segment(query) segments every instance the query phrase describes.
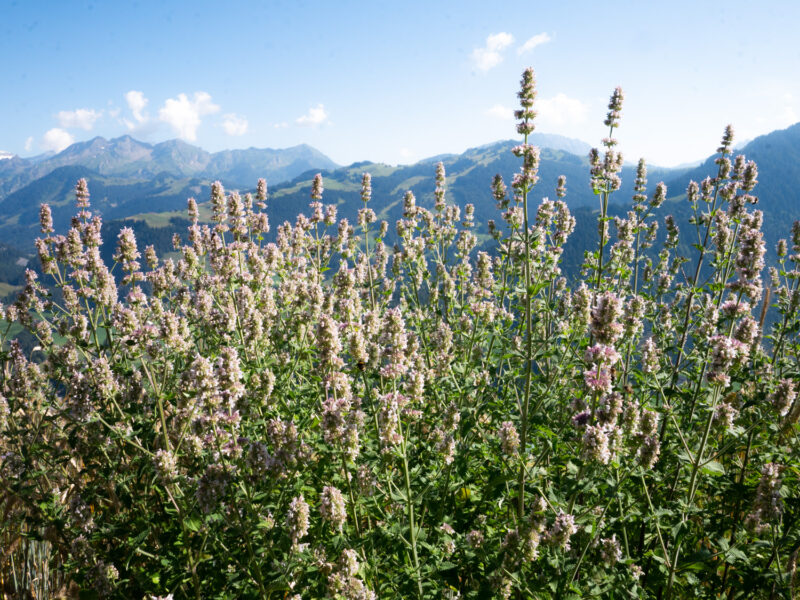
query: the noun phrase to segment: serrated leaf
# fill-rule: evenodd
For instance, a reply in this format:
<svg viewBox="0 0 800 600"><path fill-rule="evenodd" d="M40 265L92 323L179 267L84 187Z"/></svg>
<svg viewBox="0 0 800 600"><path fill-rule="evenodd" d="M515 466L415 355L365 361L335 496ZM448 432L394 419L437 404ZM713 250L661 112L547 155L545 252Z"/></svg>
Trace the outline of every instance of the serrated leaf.
<svg viewBox="0 0 800 600"><path fill-rule="evenodd" d="M730 548L726 553L726 555L728 562L733 563L742 560L746 560L746 554L741 550L737 548Z"/></svg>
<svg viewBox="0 0 800 600"><path fill-rule="evenodd" d="M186 528L194 532L198 532L202 524L199 519L195 519L189 518L184 521Z"/></svg>

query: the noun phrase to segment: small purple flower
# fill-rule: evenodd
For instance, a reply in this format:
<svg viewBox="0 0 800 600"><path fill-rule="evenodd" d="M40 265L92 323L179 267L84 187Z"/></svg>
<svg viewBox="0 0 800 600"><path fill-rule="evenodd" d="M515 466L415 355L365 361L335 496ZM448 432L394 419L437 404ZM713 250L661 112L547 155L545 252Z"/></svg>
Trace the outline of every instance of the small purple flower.
<svg viewBox="0 0 800 600"><path fill-rule="evenodd" d="M614 534L609 538L605 538L601 540L601 558L607 566L612 566L621 560L623 555L620 543L615 534Z"/></svg>
<svg viewBox="0 0 800 600"><path fill-rule="evenodd" d="M756 491L756 497L751 511L745 519L745 526L754 533L760 534L769 529L771 524L777 523L783 511L783 504L780 491L782 483L781 477L783 470L783 466L773 463L767 463L762 468L760 481Z"/></svg>
<svg viewBox="0 0 800 600"><path fill-rule="evenodd" d="M789 379L783 379L778 384L774 393L768 397L775 409L782 417L787 415L796 398L796 393L793 380Z"/></svg>
<svg viewBox="0 0 800 600"><path fill-rule="evenodd" d="M601 393L606 393L611 391L613 387L613 382L610 371L606 368L598 364L589 369L584 372L584 382L588 389L594 392Z"/></svg>
<svg viewBox="0 0 800 600"><path fill-rule="evenodd" d="M577 428L583 428L588 424L591 419L591 410L587 409L576 414L572 417L572 421L573 425Z"/></svg>
<svg viewBox="0 0 800 600"><path fill-rule="evenodd" d="M565 550L569 550L570 546L570 538L577 532L577 528L575 524L575 520L573 515L559 511L554 522L546 533L546 538L549 543L555 546L559 546Z"/></svg>
<svg viewBox="0 0 800 600"><path fill-rule="evenodd" d="M289 533L292 539L293 546L297 546L299 541L307 534L309 527L309 519L310 509L302 494L292 499L288 509L286 522Z"/></svg>
<svg viewBox="0 0 800 600"><path fill-rule="evenodd" d="M312 183L311 198L316 201L321 201L323 192L324 191L323 184L323 180L322 175L319 173L315 175Z"/></svg>
<svg viewBox="0 0 800 600"><path fill-rule="evenodd" d="M583 437L583 456L588 460L596 461L602 464L608 464L611 459L611 453L609 447L609 436L603 427L599 426L590 425L586 427Z"/></svg>
<svg viewBox="0 0 800 600"><path fill-rule="evenodd" d="M340 532L342 531L347 517L345 501L343 494L339 489L333 486L325 486L321 496L320 513L323 518L331 522L332 526Z"/></svg>
<svg viewBox="0 0 800 600"><path fill-rule="evenodd" d="M590 330L592 334L599 343L611 346L619 337L623 331L623 327L619 320L622 313L622 300L612 292L605 292L596 298L596 302L591 312L591 317Z"/></svg>

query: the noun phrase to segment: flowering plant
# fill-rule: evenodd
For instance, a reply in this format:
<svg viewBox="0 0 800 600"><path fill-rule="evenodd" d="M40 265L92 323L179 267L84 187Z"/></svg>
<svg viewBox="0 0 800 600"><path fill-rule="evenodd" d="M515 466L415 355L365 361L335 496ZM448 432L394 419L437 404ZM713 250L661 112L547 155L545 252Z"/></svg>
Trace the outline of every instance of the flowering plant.
<svg viewBox="0 0 800 600"><path fill-rule="evenodd" d="M309 212L279 226L271 243L265 181L252 196L211 187L211 222L201 223L197 203L190 198L188 237L176 238L174 255L159 258L150 246L141 253L131 229L121 230L111 270L99 257L101 217L92 214L85 180L77 184L78 213L66 235L55 234L47 205L37 246L48 286L31 273L18 301L3 309L7 323L21 323L38 341L30 354L14 339L4 339L0 393L0 494L5 573L30 573L9 562L26 548L39 548L57 584L47 594L107 597L355 598L788 597L793 593L800 540L798 482L800 221L794 224L791 242L781 241L766 289L761 281L766 250L755 205L756 165L732 154L732 129L725 130L714 176L686 188L695 246L682 245L676 219L665 217L666 238L659 239L656 212L668 199L663 183L648 198L646 164L640 160L633 204L625 219L608 216L624 163L614 135L620 123L623 95L618 87L610 99L603 150L590 153L592 186L600 201L598 244L587 255L581 276L568 281L559 268L562 247L576 224L565 202L567 181L555 181L555 200L531 201L538 182L539 150L527 143L535 120L535 81L530 69L523 74L518 119L520 169L509 189L498 175L490 187L504 224L490 223L482 251L471 204L462 209L447 201L445 166L438 164L432 203L406 193L393 249L387 245L389 226L370 209L371 179L364 174L357 223L337 218L337 207L325 204L322 176L314 177ZM17 594L28 583L4 575L6 588Z"/></svg>

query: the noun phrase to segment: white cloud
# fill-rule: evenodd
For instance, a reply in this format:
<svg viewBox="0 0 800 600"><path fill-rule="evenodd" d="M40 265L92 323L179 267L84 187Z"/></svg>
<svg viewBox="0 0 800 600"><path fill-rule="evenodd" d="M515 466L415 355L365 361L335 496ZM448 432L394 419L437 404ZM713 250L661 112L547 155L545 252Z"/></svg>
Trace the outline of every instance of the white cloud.
<svg viewBox="0 0 800 600"><path fill-rule="evenodd" d="M300 125L313 126L321 125L323 123L327 120L329 115L324 109L324 105L320 103L315 107L310 108L306 114L296 119L296 123Z"/></svg>
<svg viewBox="0 0 800 600"><path fill-rule="evenodd" d="M499 119L506 120L513 120L514 116L514 112L513 109L502 105L503 104L495 104L490 108L485 111L486 115Z"/></svg>
<svg viewBox="0 0 800 600"><path fill-rule="evenodd" d="M586 119L588 111L588 106L579 100L574 98L570 98L563 93L559 93L555 96L548 99L540 99L534 104L534 109L538 114L538 122L551 127L558 126L572 125L583 123Z"/></svg>
<svg viewBox="0 0 800 600"><path fill-rule="evenodd" d="M72 135L63 129L57 128L53 128L45 133L41 145L45 151L50 151L59 152L74 143L74 139Z"/></svg>
<svg viewBox="0 0 800 600"><path fill-rule="evenodd" d="M517 51L519 55L521 55L532 50L536 47L551 41L552 38L545 32L535 35L527 40L523 45L519 47Z"/></svg>
<svg viewBox="0 0 800 600"><path fill-rule="evenodd" d="M98 112L93 109L87 109L83 108L72 111L59 111L56 116L62 128L78 128L90 131L93 127L95 123L102 115L102 111Z"/></svg>
<svg viewBox="0 0 800 600"><path fill-rule="evenodd" d="M164 105L159 111L159 119L172 127L180 138L189 141L195 141L197 137L197 130L201 123L201 117L219 111L220 107L212 103L210 94L201 91L194 93L192 101L183 92L176 98L167 99Z"/></svg>
<svg viewBox="0 0 800 600"><path fill-rule="evenodd" d="M137 123L141 124L148 120L148 115L143 112L148 103L148 100L141 91L132 90L125 93L125 98L133 117Z"/></svg>
<svg viewBox="0 0 800 600"><path fill-rule="evenodd" d="M502 62L502 52L514 42L514 37L509 33L502 32L488 36L484 47L474 49L471 56L476 68L481 71L485 72L496 66Z"/></svg>
<svg viewBox="0 0 800 600"><path fill-rule="evenodd" d="M248 130L248 120L245 118L232 113L223 115L223 121L222 126L227 134L233 136L240 136L245 134Z"/></svg>
<svg viewBox="0 0 800 600"><path fill-rule="evenodd" d="M26 140L24 147L24 148L26 152L30 152L32 150L34 141L34 137L33 136L29 136Z"/></svg>
<svg viewBox="0 0 800 600"><path fill-rule="evenodd" d="M280 123L276 123L272 126L276 129L281 129L286 128L290 125L286 122L278 122Z"/></svg>

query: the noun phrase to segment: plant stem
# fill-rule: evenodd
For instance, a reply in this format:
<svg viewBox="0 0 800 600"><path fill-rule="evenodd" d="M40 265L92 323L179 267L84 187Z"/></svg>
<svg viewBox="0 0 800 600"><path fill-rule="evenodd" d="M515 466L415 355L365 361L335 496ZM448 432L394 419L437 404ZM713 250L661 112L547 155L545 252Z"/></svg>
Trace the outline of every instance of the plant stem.
<svg viewBox="0 0 800 600"><path fill-rule="evenodd" d="M407 444L405 435L402 442L402 449L403 467L408 520L410 529L410 543L412 552L412 556L418 595L420 599L424 596L420 577L418 553L417 552L417 533L416 529L414 505L412 497L407 454Z"/></svg>
<svg viewBox="0 0 800 600"><path fill-rule="evenodd" d="M526 452L528 432L528 412L529 408L532 373L532 329L531 296L532 291L530 266L530 238L528 204L528 190L527 185L522 191L523 214L524 220L524 238L525 256L523 265L524 269L525 297L525 329L526 333L525 348L525 372L524 395L521 414L521 429L520 462L518 481L517 516L519 520L523 518L525 501ZM524 135L524 144L527 145L528 139L528 134Z"/></svg>
<svg viewBox="0 0 800 600"><path fill-rule="evenodd" d="M696 490L697 477L700 467L703 463L703 457L713 421L714 411L720 395L721 385L716 385L712 394L712 400L702 439L694 461L690 479L688 500L685 507L682 512L681 523L685 524L687 520L687 510L692 505ZM677 568L681 544L679 540L675 545L674 554L669 566L670 572L666 592L666 600L670 600L674 583L674 579Z"/></svg>

